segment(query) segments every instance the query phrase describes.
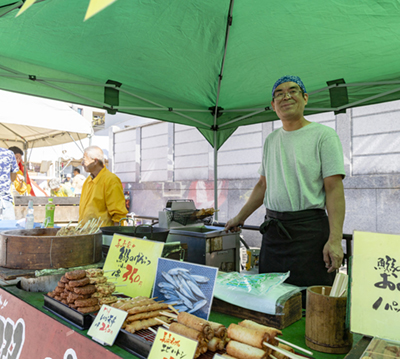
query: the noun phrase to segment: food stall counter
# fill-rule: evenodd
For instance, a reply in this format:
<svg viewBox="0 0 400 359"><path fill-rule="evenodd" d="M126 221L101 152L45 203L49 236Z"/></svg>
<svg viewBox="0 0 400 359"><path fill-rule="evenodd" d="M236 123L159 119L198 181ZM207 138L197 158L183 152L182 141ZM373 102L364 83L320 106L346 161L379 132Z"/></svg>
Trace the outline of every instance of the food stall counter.
<svg viewBox="0 0 400 359"><path fill-rule="evenodd" d="M48 351L47 356L52 358L63 357L66 346L58 342L63 340L67 341L69 336L69 351L75 347L76 351L84 349L90 350L90 354L101 353L103 359L128 358L140 358L115 345L104 347L92 340L87 334L87 330L80 330L66 321L60 318L43 308L44 301L43 297L43 293L31 292L27 292L21 289L16 285L11 285L0 288L0 314L6 322L11 319L15 327L21 319L15 317L16 313L24 320L25 339L29 339L29 336L34 332L42 331L41 336L48 339L48 343L45 346ZM284 335L285 339L296 345L306 348L304 336L305 328L305 317L282 330ZM40 353L39 347L41 348L45 345L40 341L25 340L22 346L30 346L22 349L20 358L26 358L29 353ZM211 312L210 320L221 323L227 326L232 323L237 323L243 319L225 314L215 312ZM346 355L331 354L327 354L314 351L313 359L342 359ZM356 335L354 339L355 344L360 340L361 336ZM48 333L43 333L43 331L48 331ZM37 348L32 348L32 346L37 346ZM81 358L78 354L77 359Z"/></svg>

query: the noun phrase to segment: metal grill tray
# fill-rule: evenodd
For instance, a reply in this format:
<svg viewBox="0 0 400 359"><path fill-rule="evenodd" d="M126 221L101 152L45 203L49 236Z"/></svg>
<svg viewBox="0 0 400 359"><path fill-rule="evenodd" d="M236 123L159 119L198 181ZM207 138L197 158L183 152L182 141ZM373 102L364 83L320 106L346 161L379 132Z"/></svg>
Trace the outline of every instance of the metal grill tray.
<svg viewBox="0 0 400 359"><path fill-rule="evenodd" d="M123 329L121 329L118 335L114 344L135 355L142 359L146 359L148 356L155 338L155 334L151 331L147 329L141 330L134 333L133 334ZM200 355L198 359L212 359L216 353L209 351L208 350L205 354ZM224 349L223 351L217 351L216 354L222 354L226 353ZM152 328L157 331L158 326ZM92 313L93 318L96 316Z"/></svg>
<svg viewBox="0 0 400 359"><path fill-rule="evenodd" d="M83 314L76 310L71 308L64 304L44 294L44 303L43 307L55 315L81 330L85 330L89 328L93 322L93 318L90 313Z"/></svg>
<svg viewBox="0 0 400 359"><path fill-rule="evenodd" d="M199 210L168 210L170 211L166 211L169 219L169 221L174 221L180 224L185 226L190 223L194 223L200 221L208 219L211 219L213 215L208 214L206 215L202 215L198 216L197 213L201 211Z"/></svg>
<svg viewBox="0 0 400 359"><path fill-rule="evenodd" d="M114 344L135 355L143 359L147 358L151 349L155 336L150 330L142 330L133 334L123 329L121 329L116 339Z"/></svg>

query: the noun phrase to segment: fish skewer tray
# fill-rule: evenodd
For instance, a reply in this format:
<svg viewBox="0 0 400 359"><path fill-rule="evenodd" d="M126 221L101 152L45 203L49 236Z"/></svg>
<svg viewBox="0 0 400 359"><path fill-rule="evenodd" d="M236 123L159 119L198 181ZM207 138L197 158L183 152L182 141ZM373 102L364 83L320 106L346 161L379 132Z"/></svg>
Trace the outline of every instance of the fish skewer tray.
<svg viewBox="0 0 400 359"><path fill-rule="evenodd" d="M64 304L44 294L44 303L43 307L55 315L64 320L70 324L81 330L85 330L89 328L93 321L93 316L89 313L84 314L72 308L71 308Z"/></svg>
<svg viewBox="0 0 400 359"><path fill-rule="evenodd" d="M142 359L146 359L149 354L156 335L151 331L149 329L145 329L138 331L133 334L123 329L121 329L118 335L114 344L131 353L132 354L137 356ZM226 350L214 352L208 351L197 358L200 359L212 359L216 353L219 354L224 354ZM155 326L157 327L151 327L156 330L161 326ZM92 315L92 316L94 321L94 315Z"/></svg>

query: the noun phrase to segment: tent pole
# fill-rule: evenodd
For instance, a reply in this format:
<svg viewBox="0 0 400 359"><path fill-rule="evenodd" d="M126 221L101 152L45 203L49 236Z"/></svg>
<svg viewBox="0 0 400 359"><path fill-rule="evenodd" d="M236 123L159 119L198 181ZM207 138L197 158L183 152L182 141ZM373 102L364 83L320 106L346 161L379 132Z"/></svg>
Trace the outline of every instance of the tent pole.
<svg viewBox="0 0 400 359"><path fill-rule="evenodd" d="M218 208L218 155L217 136L217 131L214 131L214 148L213 146L214 154L214 207L216 211ZM218 212L215 212L214 217L215 215L215 220L218 221Z"/></svg>
<svg viewBox="0 0 400 359"><path fill-rule="evenodd" d="M72 140L82 153L84 153L84 149L83 149L80 147L79 146L75 140L71 135L69 132L67 132L69 136ZM91 142L92 136L88 136L89 138L89 146L91 146Z"/></svg>
<svg viewBox="0 0 400 359"><path fill-rule="evenodd" d="M232 16L233 10L234 0L230 0L229 9L227 20L226 34L225 36L224 51L222 60L220 73L218 77L217 93L216 98L215 107L213 116L214 120L212 128L214 131L214 139L213 143L214 153L214 207L216 211L218 210L218 150L219 146L217 133L218 129L217 117L220 117L218 105L221 88L221 84L223 76L225 62L229 37L230 29L232 25ZM218 220L218 213L219 212L215 212L215 220Z"/></svg>

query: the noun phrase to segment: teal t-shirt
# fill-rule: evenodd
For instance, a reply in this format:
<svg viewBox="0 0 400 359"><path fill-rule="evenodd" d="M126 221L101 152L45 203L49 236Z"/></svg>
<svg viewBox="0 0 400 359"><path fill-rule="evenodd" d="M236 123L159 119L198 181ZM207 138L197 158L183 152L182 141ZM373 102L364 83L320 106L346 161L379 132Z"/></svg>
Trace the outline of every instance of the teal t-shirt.
<svg viewBox="0 0 400 359"><path fill-rule="evenodd" d="M259 170L259 174L266 177L267 187L264 199L264 204L268 209L281 212L311 209L325 209L325 193L323 183L324 178L335 175L345 175L342 145L336 132L332 128L313 122L295 131L286 131L282 128L276 130L267 137L264 144L263 159Z"/></svg>

